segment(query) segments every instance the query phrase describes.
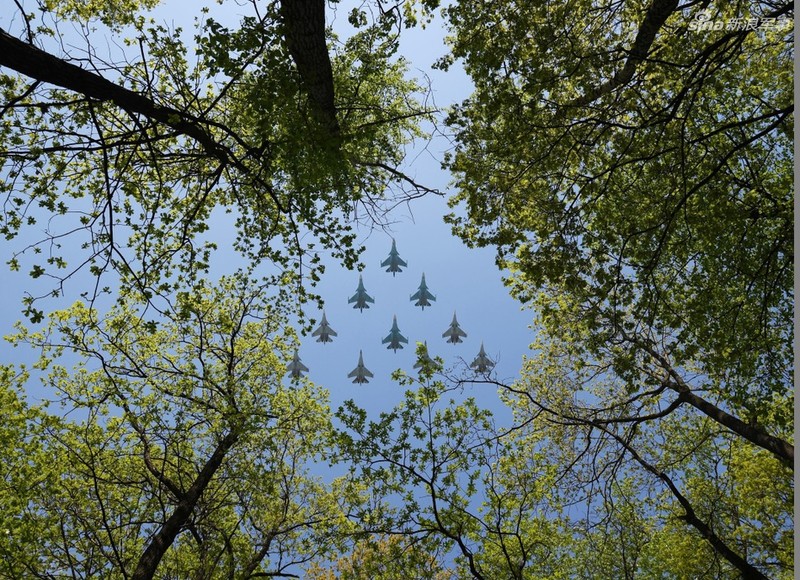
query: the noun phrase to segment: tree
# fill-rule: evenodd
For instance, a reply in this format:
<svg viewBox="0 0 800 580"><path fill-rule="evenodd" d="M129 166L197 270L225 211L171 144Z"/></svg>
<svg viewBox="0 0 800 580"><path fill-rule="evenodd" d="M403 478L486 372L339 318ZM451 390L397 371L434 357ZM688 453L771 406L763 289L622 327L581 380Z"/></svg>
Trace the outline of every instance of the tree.
<svg viewBox="0 0 800 580"><path fill-rule="evenodd" d="M507 393L507 400L517 415L519 438L544 443L551 451L548 461L559 467L562 484L572 491L568 504L585 506L583 513L571 512L568 527L574 535L570 567L587 577L609 578L670 575L730 577L792 577L792 470L786 463L689 407L655 390L626 394L624 382L611 372L598 374L597 368L587 364L582 369L552 343L529 362L517 384L491 382ZM763 482L755 494L754 481Z"/></svg>
<svg viewBox="0 0 800 580"><path fill-rule="evenodd" d="M468 217L452 219L467 243L498 246L498 260L513 271L509 284L522 301L535 300L549 329L580 316L589 335L574 337L591 352L611 342L624 346L613 362L623 371L637 353L661 346L673 368L696 364L707 388L745 413L745 420L759 421L760 404L786 392L791 344L792 260L791 40L788 27L693 32L689 26L702 10L696 5L679 12L677 2L625 3L598 9L578 0L555 7L544 3L458 4L447 10L454 30L453 57L462 57L477 86L475 94L451 114L459 145L452 162L460 190L453 202L466 202ZM770 19L791 16L792 3L712 4L704 9L714 23L763 15Z"/></svg>
<svg viewBox="0 0 800 580"><path fill-rule="evenodd" d="M446 8L452 32L452 59L463 58L476 93L450 113L457 148L448 160L466 212L449 218L467 244L496 246L513 294L536 307L539 336L519 381L436 375L437 365L423 365L419 379L397 376L407 391L402 404L372 420L351 401L337 415L345 428L334 434L323 393L308 383L280 384L293 338L280 331L307 299L304 280L316 280L322 269L318 251L329 251L351 268L358 261L351 226L361 213L380 223L384 205L430 191L399 171L403 146L429 111L407 95L419 91L394 55L400 7L352 10L353 35L343 42L324 29L324 2L288 0L252 8L237 27L204 15L195 39L197 62L190 61L181 32L147 22L132 11L155 2L128 0L123 4L42 1L37 13L47 27L18 5L20 27L0 34L0 89L5 237L22 236L36 220L49 220L45 240L26 242L9 265L56 279L56 291L83 266L99 279L84 301L51 317L47 332L21 330L18 338L44 351L36 369L73 417L26 406L17 392L29 369L2 368L7 473L0 489L1 522L14 532L0 538L0 554L7 575L153 577L292 576L302 569L321 574L416 575L433 554L447 554L456 574L478 578L688 576L789 577L791 564L792 386L791 40L783 23L794 11L789 2L719 4L658 0L600 5L589 0L464 2ZM226 211L237 229L236 248L262 276L260 284L237 275L214 287L204 281L217 239L207 229ZM97 23L130 36L128 48L102 62L86 26L86 52L68 51L55 42L62 22ZM468 382L497 386L514 414L513 426L500 427L491 413L454 394ZM306 462L337 446L352 463L354 477L324 486L305 471ZM60 244L69 235L86 243L75 266ZM119 296L112 311L100 314L102 285ZM35 322L45 319L32 294L25 313ZM437 7L437 0L422 0L423 12Z"/></svg>
<svg viewBox="0 0 800 580"><path fill-rule="evenodd" d="M559 4L511 1L498 3L457 3L445 9L453 34L451 59L461 58L477 88L448 118L456 133L456 150L449 162L459 190L452 204L464 203L467 215L450 217L457 233L470 245L496 245L499 265L511 271L508 282L514 294L537 309L542 357L527 367L515 405L537 414L556 381L574 393L588 392L593 404L551 408L555 418L617 447L619 461L631 461L668 491L691 534L705 538L718 556L747 576L761 574L770 567L757 549L722 537L732 529L702 513L706 499L691 492L697 481L716 487L713 456L720 460L744 443L755 462L762 460L758 447L793 469L792 428L792 179L791 2L684 4L669 0L600 4L578 0ZM675 452L668 436L679 416L715 453L681 438L694 463L656 461ZM783 474L770 488L773 503L790 481L791 471L772 466ZM695 469L697 480L683 479Z"/></svg>
<svg viewBox="0 0 800 580"><path fill-rule="evenodd" d="M325 252L352 268L360 255L351 228L361 219L382 226L389 206L431 191L400 172L404 144L421 133L417 124L431 113L415 99L423 92L406 75L406 63L396 56L395 11L381 12L370 22L366 4L349 15L355 31L343 41L325 27L325 1L289 0L264 6L254 1L237 27L200 9L194 42L187 43L182 32L145 19L141 12L157 4L156 0L122 2L42 2L32 9L16 2L15 29L0 30L0 141L0 194L4 196L3 236L23 241L9 263L12 269L29 269L32 278L53 278L52 294L69 296L65 283L80 273L94 277L74 307L47 315L34 292L25 297L25 313L34 324L48 321L43 332L21 328L16 341L34 344L43 354L37 366L48 392L60 393L64 413L27 408L11 390L8 464L44 477L28 488L17 475L10 476L2 500L9 509L9 534L0 540L6 573L37 576L170 577L291 576L338 543L349 526L342 504L359 503L350 481L320 482L306 472L311 459L324 460L330 447L330 417L322 390L306 382L283 386L284 365L293 336L281 333L291 315L303 318L302 307L324 268ZM206 281L218 245L231 241L247 263L246 272L213 285ZM104 32L125 45L101 58ZM43 239L32 238L31 226L47 223ZM104 291L115 305L105 314ZM62 37L62 29L71 26L80 32Z"/></svg>
<svg viewBox="0 0 800 580"><path fill-rule="evenodd" d="M0 64L3 68L0 139L9 146L1 152L5 209L1 232L10 240L38 221L49 220L44 239L27 241L10 262L12 269L27 267L34 277L50 276L56 281L55 294L79 269L87 267L94 276L113 271L122 285L152 294L188 284L207 270L219 241L207 232L210 220L236 230L235 248L252 263L276 264L278 277L294 274L299 301L304 300L304 282L314 282L322 271L320 251L328 251L352 268L359 254L351 229L362 207L368 219L381 223L386 207L430 190L400 172L404 143L420 134L416 123L430 113L413 98L420 86L404 78L405 61L393 57L396 47L391 11L368 23L365 11L354 10L351 19L358 29L344 42L325 31L322 0L293 0L265 7L254 1L236 29L227 27L202 11L192 51L185 43L181 30L172 30L136 15L134 8L152 6L155 2L128 2L128 11L103 3L41 3L36 11L18 10L22 39L0 30ZM130 34L121 56L102 60L89 29L103 26L114 35ZM86 31L86 51L66 51L59 43L59 26L72 22ZM29 296L25 313L39 321L43 313ZM76 258L64 250L69 240L84 249ZM22 255L34 254L29 264ZM233 215L226 223L223 211Z"/></svg>
<svg viewBox="0 0 800 580"><path fill-rule="evenodd" d="M561 565L569 552L569 532L559 515L566 495L557 477L559 466L546 460L548 450L537 441L517 437L515 431L502 428L489 410L481 409L473 398L457 396L460 386L451 378L436 376L441 367L441 360L424 365L418 378L397 374L399 384L407 388L403 402L372 420L350 400L337 413L345 428L340 433L342 451L351 459L355 478L366 483L372 497L356 516L363 531L400 539L401 545L418 541L436 547L445 561L452 561L457 577L487 578L568 578L569 570ZM426 354L419 344L418 357Z"/></svg>
<svg viewBox="0 0 800 580"><path fill-rule="evenodd" d="M412 544L421 539L438 549L460 578L635 578L642 577L793 578L793 495L791 469L769 452L755 446L705 416L650 394L627 395L613 374L598 378L591 367L580 370L552 346L528 362L520 380L510 384L483 377L442 373L440 367L423 368L418 379L399 375L400 384L410 387L402 404L372 420L351 401L338 414L345 426L342 448L352 459L355 478L368 484L372 497L357 519L362 530ZM515 416L512 425L504 426L487 410L478 408L472 398L456 395L470 386L496 386ZM349 560L358 560L356 548Z"/></svg>
<svg viewBox="0 0 800 580"><path fill-rule="evenodd" d="M351 553L337 559L334 566L327 568L315 563L306 572L306 578L313 580L390 580L397 578L407 578L411 580L453 580L457 577L449 570L444 568L433 544L422 541L405 541L399 536L378 537L374 539L368 538L356 542Z"/></svg>
<svg viewBox="0 0 800 580"><path fill-rule="evenodd" d="M11 458L27 455L27 469L39 474L24 495L10 488L3 499L17 497L3 542L4 574L17 570L38 578L63 576L145 578L162 577L296 576L301 564L327 552L349 526L341 508L351 493L346 482L323 482L309 475L310 462L327 460L332 428L323 391L308 383L284 385L282 379L291 346L284 313L268 289L234 276L215 287L203 286L181 293L154 312L152 302L128 298L104 316L80 302L53 315L49 329L42 333L21 332L16 339L44 349L38 367L48 391L59 394L67 416L28 414L29 433L16 436L3 451ZM59 363L76 357L78 362L70 368Z"/></svg>

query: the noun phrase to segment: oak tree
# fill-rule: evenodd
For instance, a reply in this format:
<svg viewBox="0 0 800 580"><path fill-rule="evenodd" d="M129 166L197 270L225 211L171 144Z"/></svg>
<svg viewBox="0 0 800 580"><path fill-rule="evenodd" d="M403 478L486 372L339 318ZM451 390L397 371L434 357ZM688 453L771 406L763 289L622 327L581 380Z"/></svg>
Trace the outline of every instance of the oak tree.
<svg viewBox="0 0 800 580"><path fill-rule="evenodd" d="M353 492L347 482L323 481L309 473L312 464L328 461L332 432L325 392L307 382L286 384L283 379L292 339L280 301L265 288L234 276L213 287L207 284L178 294L155 311L152 300L127 298L105 315L81 302L52 315L47 330L40 332L21 331L15 339L43 349L29 382L38 375L47 396L61 404L62 412L25 411L15 402L3 410L14 419L7 424L4 464L22 467L1 490L6 531L0 540L4 575L42 577L150 578L155 577L211 577L296 576L303 564L326 553L350 527L341 507ZM14 381L8 371L4 376L4 398Z"/></svg>
<svg viewBox="0 0 800 580"><path fill-rule="evenodd" d="M516 407L538 413L546 406L558 421L586 431L586 452L600 462L608 444L619 453L609 466L633 464L668 495L691 537L702 538L727 565L750 577L766 573L772 564L762 553L774 540L756 548L734 541L739 524L752 535L763 523L721 523L704 492L694 496L696 482L723 498L718 470L745 446L753 461L762 461L764 452L780 476L767 491L772 505L785 495L795 460L792 439L793 182L791 2L724 3L663 0L602 4L577 0L561 3L512 1L457 3L444 9L452 31L452 53L442 65L461 58L476 87L472 95L453 110L449 118L458 145L448 162L459 190L452 202L466 211L449 217L456 231L469 245L497 247L498 265L509 270L508 283L515 296L536 308L539 332L537 364L529 364L514 391ZM697 439L676 438L674 423L690 425ZM564 389L562 404L551 409L546 402L553 389ZM672 462L679 440L689 463ZM614 482L615 468L594 481ZM584 393L582 404L567 402Z"/></svg>
<svg viewBox="0 0 800 580"><path fill-rule="evenodd" d="M217 247L231 245L251 264L264 263L280 276L293 276L301 300L307 284L316 281L322 269L321 254L329 253L351 268L359 256L351 227L361 218L382 225L387 207L431 190L400 172L405 143L419 134L418 123L431 112L416 99L422 92L418 84L406 78L406 63L395 55L397 40L391 11L368 20L366 10L354 10L350 18L356 30L343 40L326 28L323 0L290 0L280 3L250 3L238 24L198 8L194 38L189 42L181 29L168 27L136 12L158 2L130 0L125 6L100 2L43 2L32 8L19 5L13 23L17 29L0 30L0 164L0 189L5 209L0 229L8 241L20 235L23 240L9 263L13 269L27 269L33 277L52 277L54 294L62 293L64 282L87 268L93 276L114 273L97 288L134 287L145 293L167 292L207 272ZM27 297L26 314L39 321L43 314L32 295ZM112 35L119 49L102 51L103 33ZM41 238L32 237L32 225L47 223ZM61 32L69 25L78 30L70 36Z"/></svg>

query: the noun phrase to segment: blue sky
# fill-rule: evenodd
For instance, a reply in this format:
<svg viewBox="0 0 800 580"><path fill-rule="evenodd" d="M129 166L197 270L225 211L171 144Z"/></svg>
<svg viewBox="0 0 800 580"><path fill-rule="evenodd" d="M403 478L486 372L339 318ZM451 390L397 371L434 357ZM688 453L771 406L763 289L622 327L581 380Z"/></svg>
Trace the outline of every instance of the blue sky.
<svg viewBox="0 0 800 580"><path fill-rule="evenodd" d="M401 390L389 377L398 367L412 374L415 357L415 342L427 341L430 355L443 357L446 367L452 367L459 375L474 358L483 342L488 355L497 362L494 374L502 380L512 380L518 374L523 356L534 337L529 327L532 312L520 310L519 304L510 297L504 287L491 250L470 250L450 234L449 229L441 220L446 209L443 201L431 198L413 203L414 219L409 216L395 225L392 232L399 253L409 266L394 276L380 266L390 250L392 239L388 233L373 232L365 242L366 250L363 257L366 267L362 273L365 287L376 303L361 312L346 301L356 290L359 274L341 268L328 270L317 288L324 300L327 319L338 335L332 343L319 343L310 335L303 337L299 355L310 371L308 377L329 389L334 407L343 400L351 398L369 410L385 410L390 403L400 399ZM363 350L365 364L375 375L368 385L354 385L346 376L357 364L359 350ZM395 314L401 331L410 344L396 353L380 343L390 330ZM430 290L437 300L423 310L408 299L416 291L423 271ZM461 344L450 344L441 336L450 323L454 310L467 336ZM496 400L493 388L483 386L481 399L488 404Z"/></svg>

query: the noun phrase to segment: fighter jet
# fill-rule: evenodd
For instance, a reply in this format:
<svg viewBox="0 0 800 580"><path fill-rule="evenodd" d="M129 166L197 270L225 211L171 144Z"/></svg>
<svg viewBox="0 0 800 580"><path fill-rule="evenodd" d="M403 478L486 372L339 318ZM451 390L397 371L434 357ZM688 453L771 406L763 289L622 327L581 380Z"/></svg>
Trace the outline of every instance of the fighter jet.
<svg viewBox="0 0 800 580"><path fill-rule="evenodd" d="M425 307L431 305L429 301L435 301L436 297L429 292L425 279L425 274L423 273L420 285L419 286L418 291L410 296L410 301L416 300L415 306L421 306L423 311Z"/></svg>
<svg viewBox="0 0 800 580"><path fill-rule="evenodd" d="M425 365L429 365L434 363L433 359L429 355L427 344L425 340L423 352L420 358L413 366L414 369L421 369Z"/></svg>
<svg viewBox="0 0 800 580"><path fill-rule="evenodd" d="M364 308L369 308L368 303L374 303L374 299L367 294L363 284L362 276L360 274L359 279L359 283L355 294L348 300L348 304L355 303L353 309L358 308L362 313Z"/></svg>
<svg viewBox="0 0 800 580"><path fill-rule="evenodd" d="M348 374L348 378L354 378L353 383L364 384L369 382L367 377L371 378L375 375L364 366L363 358L363 354L360 349L358 363L355 369Z"/></svg>
<svg viewBox="0 0 800 580"><path fill-rule="evenodd" d="M470 367L474 370L479 373L486 373L490 371L496 364L489 358L485 352L483 343L482 341L479 353L471 364Z"/></svg>
<svg viewBox="0 0 800 580"><path fill-rule="evenodd" d="M304 372L308 372L309 370L301 361L297 352L295 351L292 362L287 365L287 374L290 374L293 378L297 378L302 377Z"/></svg>
<svg viewBox="0 0 800 580"><path fill-rule="evenodd" d="M386 349L392 349L395 351L404 347L399 343L408 343L408 340L401 334L397 324L396 316L393 316L393 324L388 335L382 340L382 344L389 344Z"/></svg>
<svg viewBox="0 0 800 580"><path fill-rule="evenodd" d="M454 311L454 315L451 323L448 329L443 333L442 337L448 338L447 342L453 343L454 344L462 342L462 337L466 337L467 335L460 327L456 317L456 313Z"/></svg>
<svg viewBox="0 0 800 580"><path fill-rule="evenodd" d="M328 342L332 342L332 336L334 337L338 335L330 326L323 311L322 319L320 323L316 329L312 332L312 336L317 336L317 342L321 342L324 343Z"/></svg>
<svg viewBox="0 0 800 580"><path fill-rule="evenodd" d="M381 263L381 266L388 266L385 272L391 272L394 277L397 272L402 272L401 267L407 267L407 263L400 258L396 248L395 240L393 238L392 243L392 247L390 252L388 258Z"/></svg>

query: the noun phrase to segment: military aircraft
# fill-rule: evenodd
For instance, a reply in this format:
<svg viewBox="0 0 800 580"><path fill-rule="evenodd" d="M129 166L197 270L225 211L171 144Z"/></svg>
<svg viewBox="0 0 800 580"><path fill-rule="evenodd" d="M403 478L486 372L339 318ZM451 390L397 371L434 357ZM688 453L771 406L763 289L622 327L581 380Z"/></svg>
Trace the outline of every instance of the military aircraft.
<svg viewBox="0 0 800 580"><path fill-rule="evenodd" d="M320 323L316 329L312 332L312 336L317 336L317 342L332 342L332 335L334 338L337 334L330 326L323 311L322 319Z"/></svg>
<svg viewBox="0 0 800 580"><path fill-rule="evenodd" d="M483 343L482 341L479 353L471 364L470 367L479 373L486 373L492 369L496 364L489 358L485 352Z"/></svg>
<svg viewBox="0 0 800 580"><path fill-rule="evenodd" d="M368 303L374 303L374 299L367 294L363 284L362 276L360 274L359 279L359 283L355 294L348 300L348 304L355 303L353 309L358 308L362 313L364 308L369 308Z"/></svg>
<svg viewBox="0 0 800 580"><path fill-rule="evenodd" d="M367 377L371 378L375 375L364 366L363 358L363 354L360 349L358 363L355 369L348 374L348 378L354 378L353 383L364 384L369 382Z"/></svg>
<svg viewBox="0 0 800 580"><path fill-rule="evenodd" d="M393 324L388 335L382 340L382 344L389 344L386 349L392 349L395 351L404 347L399 343L408 343L408 340L401 334L397 324L396 314L393 318Z"/></svg>
<svg viewBox="0 0 800 580"><path fill-rule="evenodd" d="M410 301L416 300L415 306L421 306L423 311L425 307L431 305L429 301L435 301L436 297L429 292L425 279L425 274L423 273L420 285L419 286L418 291L410 296Z"/></svg>
<svg viewBox="0 0 800 580"><path fill-rule="evenodd" d="M393 238L392 245L388 258L381 263L381 267L388 266L385 272L391 272L394 277L397 272L402 272L401 267L407 267L407 263L400 258L396 248L395 240Z"/></svg>
<svg viewBox="0 0 800 580"><path fill-rule="evenodd" d="M433 359L429 355L427 344L425 340L424 345L423 353L419 359L413 366L414 369L421 369L425 365L429 365L434 363Z"/></svg>
<svg viewBox="0 0 800 580"><path fill-rule="evenodd" d="M456 313L454 311L454 315L451 323L449 327L441 336L449 339L446 341L454 344L462 342L462 337L466 337L467 335L460 327L456 317Z"/></svg>
<svg viewBox="0 0 800 580"><path fill-rule="evenodd" d="M295 351L292 362L287 365L287 374L290 374L293 378L297 378L302 377L304 372L308 372L309 370L302 362L297 352Z"/></svg>

